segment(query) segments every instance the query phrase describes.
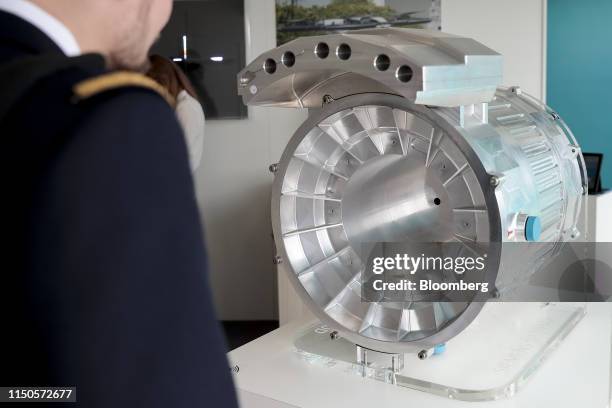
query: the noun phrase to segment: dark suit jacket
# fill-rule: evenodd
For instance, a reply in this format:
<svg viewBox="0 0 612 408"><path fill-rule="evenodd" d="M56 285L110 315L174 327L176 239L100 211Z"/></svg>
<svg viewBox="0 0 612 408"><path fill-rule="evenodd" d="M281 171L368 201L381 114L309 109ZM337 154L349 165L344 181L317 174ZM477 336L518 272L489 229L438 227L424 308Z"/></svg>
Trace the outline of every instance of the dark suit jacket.
<svg viewBox="0 0 612 408"><path fill-rule="evenodd" d="M76 386L79 405L90 407L228 407L237 406L223 339L214 312L207 278L206 255L184 140L171 109L158 94L143 88L121 88L74 104L71 87L79 81L106 73L102 58L93 63L63 70L40 81L19 100L0 124L4 205L2 228L5 240L0 288L0 314L2 346L0 350L0 386ZM0 65L30 55L62 53L57 46L38 29L16 17L0 11Z"/></svg>

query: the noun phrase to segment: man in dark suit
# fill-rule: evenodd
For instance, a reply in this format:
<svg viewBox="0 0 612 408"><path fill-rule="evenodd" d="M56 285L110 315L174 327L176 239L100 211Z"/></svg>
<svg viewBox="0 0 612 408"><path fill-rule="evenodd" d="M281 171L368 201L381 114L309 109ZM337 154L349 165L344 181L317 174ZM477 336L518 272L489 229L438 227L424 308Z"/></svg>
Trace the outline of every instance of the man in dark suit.
<svg viewBox="0 0 612 408"><path fill-rule="evenodd" d="M78 405L125 407L233 407L236 403L225 347L214 312L207 280L203 238L184 139L163 92L147 79L134 74L113 72L119 68L138 68L145 62L148 49L169 17L172 0L0 0L0 129L3 157L3 230L5 239L0 297L1 347L0 352L0 386L76 386Z"/></svg>

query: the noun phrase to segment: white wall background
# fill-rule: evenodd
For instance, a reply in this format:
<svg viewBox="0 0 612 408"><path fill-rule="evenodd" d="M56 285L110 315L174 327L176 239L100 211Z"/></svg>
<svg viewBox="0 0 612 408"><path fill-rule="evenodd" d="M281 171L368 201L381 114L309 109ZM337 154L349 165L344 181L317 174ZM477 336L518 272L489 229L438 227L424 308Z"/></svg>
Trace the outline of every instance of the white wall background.
<svg viewBox="0 0 612 408"><path fill-rule="evenodd" d="M277 273L272 261L274 255L273 242L271 234L269 197L273 178L268 169L269 164L277 162L287 141L306 116L305 112L289 109L249 108L249 118L241 120L223 120L207 121L202 163L195 177L198 202L204 219L210 268L210 276L218 317L223 320L265 320L277 318ZM275 0L245 0L245 24L247 63L265 51L275 47Z"/></svg>
<svg viewBox="0 0 612 408"><path fill-rule="evenodd" d="M274 254L270 223L269 197L273 178L268 171L268 165L278 161L285 145L295 130L306 117L306 113L291 109L249 108L249 120L223 120L207 122L204 156L196 178L198 200L204 217L210 265L210 276L219 318L225 320L253 320L276 319L279 313L281 324L306 312L281 273L276 292L277 273L272 261ZM545 0L442 0L442 31L474 38L504 55L504 83L511 85L519 85L527 92L539 98L545 94ZM246 55L248 63L261 53L275 46L275 0L245 0ZM280 300L280 314L276 305Z"/></svg>

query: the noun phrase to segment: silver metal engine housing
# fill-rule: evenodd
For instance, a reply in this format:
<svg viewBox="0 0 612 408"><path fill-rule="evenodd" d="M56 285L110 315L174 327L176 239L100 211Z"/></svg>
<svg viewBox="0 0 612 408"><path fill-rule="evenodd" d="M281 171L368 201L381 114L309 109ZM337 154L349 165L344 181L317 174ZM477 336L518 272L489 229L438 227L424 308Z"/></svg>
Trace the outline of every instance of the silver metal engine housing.
<svg viewBox="0 0 612 408"><path fill-rule="evenodd" d="M356 344L379 351L410 352L444 343L466 328L480 312L486 297L467 302L362 303L360 274L365 266L357 248L365 242L392 242L400 239L427 242L459 242L466 247L534 239L557 244L576 238L585 193L584 164L575 138L555 112L525 94L518 87L497 88L501 75L501 56L471 40L423 30L382 29L328 36L302 38L262 55L238 75L238 85L246 103L311 108L309 117L289 142L276 169L272 198L272 222L278 254L287 264L289 278L301 298L322 321ZM518 266L513 254L499 244L491 250L486 279L498 288L511 286L556 254L553 245L524 252ZM336 51L336 58L316 54L322 43ZM536 237L527 230L530 219L541 224L541 233ZM407 82L398 73L407 65L412 73ZM382 54L389 66L381 71L378 64ZM284 62L289 52L292 56L290 67Z"/></svg>

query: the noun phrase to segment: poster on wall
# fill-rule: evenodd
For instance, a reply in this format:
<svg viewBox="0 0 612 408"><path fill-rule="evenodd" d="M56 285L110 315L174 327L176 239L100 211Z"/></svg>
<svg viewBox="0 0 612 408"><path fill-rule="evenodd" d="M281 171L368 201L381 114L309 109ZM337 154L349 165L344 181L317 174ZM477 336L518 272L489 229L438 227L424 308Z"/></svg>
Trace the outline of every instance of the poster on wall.
<svg viewBox="0 0 612 408"><path fill-rule="evenodd" d="M296 38L304 36L346 32L359 29L382 27L424 28L428 29L441 30L441 0L276 0L277 41L277 45L281 45Z"/></svg>

